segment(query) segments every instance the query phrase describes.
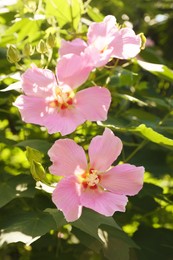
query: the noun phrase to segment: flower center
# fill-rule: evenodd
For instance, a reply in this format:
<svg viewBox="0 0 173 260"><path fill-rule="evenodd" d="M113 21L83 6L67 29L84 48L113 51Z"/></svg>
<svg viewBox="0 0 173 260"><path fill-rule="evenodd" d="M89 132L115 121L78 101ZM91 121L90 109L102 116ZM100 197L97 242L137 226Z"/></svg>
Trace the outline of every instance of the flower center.
<svg viewBox="0 0 173 260"><path fill-rule="evenodd" d="M97 188L100 181L101 177L98 173L97 170L91 169L89 171L83 174L82 174L81 178L82 176L82 181L81 181L83 188L84 188L87 189L85 188L95 189Z"/></svg>
<svg viewBox="0 0 173 260"><path fill-rule="evenodd" d="M61 88L57 86L54 90L54 97L55 99L48 104L52 107L57 107L59 109L63 109L61 110L68 108L68 107L73 105L74 99L74 92L72 90L64 92Z"/></svg>

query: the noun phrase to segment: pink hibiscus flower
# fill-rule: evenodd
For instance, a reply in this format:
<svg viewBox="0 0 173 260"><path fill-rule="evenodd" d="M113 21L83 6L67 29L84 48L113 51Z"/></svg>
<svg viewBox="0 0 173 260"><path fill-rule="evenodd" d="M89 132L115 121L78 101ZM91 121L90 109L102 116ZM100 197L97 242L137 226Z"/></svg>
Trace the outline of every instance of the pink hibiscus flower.
<svg viewBox="0 0 173 260"><path fill-rule="evenodd" d="M87 43L81 39L76 39L70 42L63 40L61 46L59 53L62 56L70 53L74 53L78 55L82 55L86 57L90 56L90 64L94 67L99 67L103 66L113 57L121 59L127 59L135 57L140 51L141 47L141 39L140 35L136 35L134 31L130 28L119 28L116 24L116 20L114 16L109 15L104 18L103 22L94 22L89 26L87 36Z"/></svg>
<svg viewBox="0 0 173 260"><path fill-rule="evenodd" d="M88 88L75 93L74 89L85 81L88 75L84 68L78 63L74 67L74 62L81 62L81 57L74 55L73 54L69 60L67 56L63 58L58 65L57 70L57 77L59 80L57 81L56 77L50 70L33 67L27 70L22 76L21 84L24 94L19 96L14 103L14 104L20 111L23 121L44 126L45 126L50 134L57 132L59 132L63 135L71 133L81 124L87 120L94 121L106 120L109 107L110 106L111 98L110 92L105 88L98 86ZM63 82L66 81L66 84Z"/></svg>
<svg viewBox="0 0 173 260"><path fill-rule="evenodd" d="M58 209L62 211L67 221L71 222L77 220L81 215L83 206L98 212L106 216L112 216L116 210L124 212L128 200L126 195L132 196L138 193L142 187L143 181L144 168L142 166L138 167L128 164L122 164L110 167L111 165L118 157L122 149L122 143L120 139L114 135L110 129L105 129L103 135L94 137L90 143L88 155L89 155L89 162L88 164L84 150L72 140L66 139L57 140L48 152L48 153L53 164L52 164L49 169L52 174L65 177L60 180L52 194L52 199Z"/></svg>

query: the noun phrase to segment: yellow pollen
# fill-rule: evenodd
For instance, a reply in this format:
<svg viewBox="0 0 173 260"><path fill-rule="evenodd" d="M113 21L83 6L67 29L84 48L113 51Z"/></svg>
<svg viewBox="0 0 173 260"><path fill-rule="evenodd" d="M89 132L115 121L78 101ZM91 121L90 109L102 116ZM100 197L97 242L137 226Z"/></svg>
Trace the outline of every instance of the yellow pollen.
<svg viewBox="0 0 173 260"><path fill-rule="evenodd" d="M73 105L74 92L72 91L63 92L61 88L57 86L54 90L54 99L55 97L54 101L50 102L50 106L53 107L57 107L59 109L65 109L72 105Z"/></svg>
<svg viewBox="0 0 173 260"><path fill-rule="evenodd" d="M87 182L89 186L93 186L98 184L100 180L99 179L97 174L96 173L92 173L88 175L86 179L86 183Z"/></svg>

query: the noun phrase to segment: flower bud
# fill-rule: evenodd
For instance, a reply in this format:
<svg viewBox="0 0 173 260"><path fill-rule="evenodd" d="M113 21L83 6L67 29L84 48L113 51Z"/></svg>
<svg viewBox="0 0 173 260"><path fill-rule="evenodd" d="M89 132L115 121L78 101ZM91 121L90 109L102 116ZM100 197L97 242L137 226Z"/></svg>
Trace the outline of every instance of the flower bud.
<svg viewBox="0 0 173 260"><path fill-rule="evenodd" d="M51 34L50 33L47 39L47 43L52 49L55 45L56 41L55 35Z"/></svg>
<svg viewBox="0 0 173 260"><path fill-rule="evenodd" d="M41 39L38 44L36 48L37 50L37 52L42 53L42 54L47 52L48 50L47 45L44 40Z"/></svg>
<svg viewBox="0 0 173 260"><path fill-rule="evenodd" d="M24 47L23 52L24 56L30 56L34 54L34 47L30 46L32 45L28 43L26 43Z"/></svg>
<svg viewBox="0 0 173 260"><path fill-rule="evenodd" d="M16 63L20 61L21 57L20 52L17 50L16 46L12 45L10 45L7 50L7 58L10 63Z"/></svg>

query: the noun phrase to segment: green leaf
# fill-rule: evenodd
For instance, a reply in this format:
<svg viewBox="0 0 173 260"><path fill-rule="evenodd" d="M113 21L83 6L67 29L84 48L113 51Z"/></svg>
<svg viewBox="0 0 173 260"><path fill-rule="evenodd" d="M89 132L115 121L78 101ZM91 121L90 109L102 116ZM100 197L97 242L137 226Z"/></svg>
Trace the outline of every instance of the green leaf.
<svg viewBox="0 0 173 260"><path fill-rule="evenodd" d="M33 198L35 195L35 184L30 176L25 175L21 174L22 175L14 176L9 178L5 178L1 173L0 178L0 207L2 207L12 200L16 198L23 197L28 197Z"/></svg>
<svg viewBox="0 0 173 260"><path fill-rule="evenodd" d="M51 145L48 141L44 140L36 139L31 139L27 140L17 143L16 147L17 146L24 147L28 146L32 148L36 149L44 153L48 151L50 149Z"/></svg>
<svg viewBox="0 0 173 260"><path fill-rule="evenodd" d="M130 119L132 123L132 121L137 121L139 123L146 123L152 125L150 126L157 124L155 123L159 123L160 119L159 117L146 111L137 109L136 108L132 108L125 111L123 116L126 118Z"/></svg>
<svg viewBox="0 0 173 260"><path fill-rule="evenodd" d="M105 257L106 257L110 260L114 259L125 260L129 260L129 248L132 247L138 248L136 244L134 243L132 239L127 236L116 223L112 217L106 217L95 212L91 210L84 208L82 215L79 219L71 224L74 228L74 233L80 240L84 244L91 249L98 253L102 250Z"/></svg>
<svg viewBox="0 0 173 260"><path fill-rule="evenodd" d="M139 99L134 97L127 94L115 94L115 96L120 97L122 99L135 103L139 104L141 106L148 106L148 104L147 103L142 101L143 100L139 100Z"/></svg>
<svg viewBox="0 0 173 260"><path fill-rule="evenodd" d="M50 214L53 218L56 224L57 228L58 228L66 224L67 224L67 223L64 217L62 212L61 211L57 209L48 208L43 211L46 212Z"/></svg>
<svg viewBox="0 0 173 260"><path fill-rule="evenodd" d="M58 22L59 27L61 27L61 28L65 25L69 23L71 24L72 28L76 30L78 27L81 16L81 14L83 11L83 5L81 0L63 0L63 5L61 0L49 0L51 1L46 1L46 15L49 16L55 16Z"/></svg>
<svg viewBox="0 0 173 260"><path fill-rule="evenodd" d="M10 28L6 30L4 35L1 40L1 46L6 46L7 43L12 43L16 44L16 42L24 42L27 37L27 39L30 43L31 42L39 38L41 34L40 30L41 20L37 20L37 21L29 19L30 18L23 18L25 19L20 19L20 20L15 22Z"/></svg>
<svg viewBox="0 0 173 260"><path fill-rule="evenodd" d="M31 212L24 212L26 213L21 212L15 215L12 214L8 216L9 217L2 220L4 221L1 221L1 226L3 226L3 231L1 232L0 239L0 246L2 246L5 242L8 243L18 242L21 241L21 242L30 244L41 236L45 234L51 230L52 229L56 229L56 224L51 215L45 212L37 212L33 211Z"/></svg>
<svg viewBox="0 0 173 260"><path fill-rule="evenodd" d="M160 145L162 145L168 148L173 149L173 139L168 138L152 129L151 127L147 127L145 124L141 124L137 127L133 128L129 128L118 126L111 124L107 124L100 122L99 121L99 125L110 128L112 128L118 131L123 132L128 132L140 134L142 136L146 139L152 142L156 143Z"/></svg>
<svg viewBox="0 0 173 260"><path fill-rule="evenodd" d="M163 193L163 189L160 187L151 183L144 183L144 185L141 191L139 192L138 197L152 196L153 197L159 195Z"/></svg>
<svg viewBox="0 0 173 260"><path fill-rule="evenodd" d="M112 227L104 224L100 226L100 228L102 231L103 233L103 231L107 232L110 238L114 238L119 239L125 242L128 246L129 247L139 248L135 242L123 231L119 229L117 229L114 227Z"/></svg>
<svg viewBox="0 0 173 260"><path fill-rule="evenodd" d="M104 16L100 13L99 9L98 9L94 7L94 8L90 6L88 6L87 9L87 13L90 18L95 22L101 22L103 20Z"/></svg>
<svg viewBox="0 0 173 260"><path fill-rule="evenodd" d="M158 64L146 62L138 60L137 63L144 69L152 73L153 74L158 76L164 79L168 80L172 82L173 80L173 71L166 66L162 64Z"/></svg>
<svg viewBox="0 0 173 260"><path fill-rule="evenodd" d="M101 248L102 250L103 245L100 241L92 236L91 236L84 232L79 229L78 229L73 226L73 227L72 231L75 236L80 240L80 244L81 243L85 246L89 248L95 252L98 253L100 253Z"/></svg>
<svg viewBox="0 0 173 260"><path fill-rule="evenodd" d="M102 224L110 225L111 226L117 228L115 229L120 229L120 228L117 224L112 217L106 217L95 212L91 210L84 208L83 211L82 216L76 221L71 223L73 227L74 226L80 229L86 233L101 241L98 235L98 227Z"/></svg>
<svg viewBox="0 0 173 260"><path fill-rule="evenodd" d="M151 128L146 126L145 124L142 124L140 125L133 130L130 131L135 132L136 132L141 134L142 136L151 141L158 144L163 145L170 148L173 148L173 140L169 138L168 138L161 134L155 131Z"/></svg>
<svg viewBox="0 0 173 260"><path fill-rule="evenodd" d="M129 260L129 245L127 244L122 240L115 237L115 234L113 234L114 230L110 229L110 227L108 231L107 226L106 229L104 229L100 230L100 235L101 235L106 239L105 243L106 245L103 249L104 256L110 260L114 259L119 260Z"/></svg>

